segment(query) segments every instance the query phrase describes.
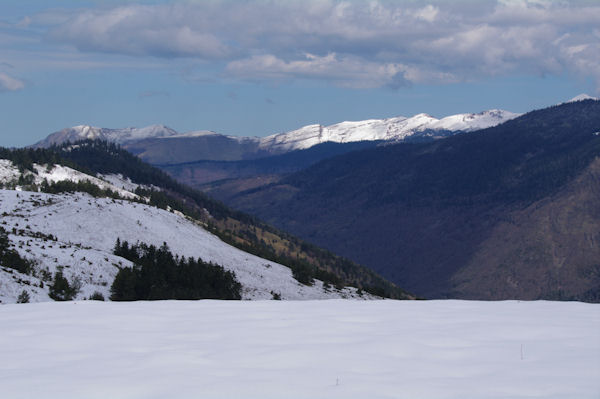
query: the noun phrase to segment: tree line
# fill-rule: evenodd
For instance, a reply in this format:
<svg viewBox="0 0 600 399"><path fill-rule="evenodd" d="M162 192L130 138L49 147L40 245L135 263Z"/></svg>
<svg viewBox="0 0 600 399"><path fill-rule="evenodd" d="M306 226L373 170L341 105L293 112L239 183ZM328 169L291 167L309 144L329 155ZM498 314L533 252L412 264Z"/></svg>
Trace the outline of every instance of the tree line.
<svg viewBox="0 0 600 399"><path fill-rule="evenodd" d="M147 300L182 299L190 300L205 299L241 299L241 284L237 281L234 273L226 270L221 266L200 259L186 258L173 255L166 243L159 247L142 243L138 243L131 245L126 241L121 242L118 238L114 248L114 254L129 260L134 263L133 267L125 267L120 269L111 287L111 300L118 301Z"/></svg>

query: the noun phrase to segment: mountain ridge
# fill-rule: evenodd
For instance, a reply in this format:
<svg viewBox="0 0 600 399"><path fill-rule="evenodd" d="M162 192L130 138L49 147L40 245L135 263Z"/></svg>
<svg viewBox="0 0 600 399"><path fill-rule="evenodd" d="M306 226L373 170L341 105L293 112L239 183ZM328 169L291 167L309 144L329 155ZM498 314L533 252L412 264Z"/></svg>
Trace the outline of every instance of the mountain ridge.
<svg viewBox="0 0 600 399"><path fill-rule="evenodd" d="M143 128L110 129L82 125L63 129L32 145L33 148L44 148L84 139L99 139L117 143L129 148L137 155L153 164L168 163L157 151L148 151L147 147L158 146L165 151L177 152L174 141L183 141L187 147L193 141L200 140L203 146L209 145L215 148L200 152L196 155L185 153L184 158L173 154L169 159L185 162L201 160L237 160L257 158L268 155L277 155L296 150L305 149L327 142L345 143L361 141L401 141L413 136L420 136L434 138L493 126L521 115L507 111L494 109L477 113L458 114L439 119L423 113L408 118L403 116L384 119L372 119L360 121L346 121L327 126L318 124L308 125L291 131L269 135L264 137L234 136L221 134L211 131L195 131L180 133L163 125L154 125ZM215 157L216 149L223 149L223 143L236 148L238 153L225 159Z"/></svg>

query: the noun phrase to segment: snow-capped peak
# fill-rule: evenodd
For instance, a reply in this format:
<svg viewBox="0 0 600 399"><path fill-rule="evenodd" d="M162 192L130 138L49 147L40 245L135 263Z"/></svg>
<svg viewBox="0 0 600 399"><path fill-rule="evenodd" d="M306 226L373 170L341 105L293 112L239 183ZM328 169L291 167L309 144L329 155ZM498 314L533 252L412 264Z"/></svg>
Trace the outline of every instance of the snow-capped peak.
<svg viewBox="0 0 600 399"><path fill-rule="evenodd" d="M300 149L305 149L324 142L333 142L344 143L348 142L381 140L388 141L401 141L414 134L435 131L449 131L453 132L464 131L472 131L497 125L521 115L507 111L494 109L474 114L458 114L439 119L425 113L421 113L408 118L402 116L384 119L374 119L359 121L347 121L328 126L317 124L309 125L293 131L273 135L265 137L260 140L260 147L271 152L278 153Z"/></svg>
<svg viewBox="0 0 600 399"><path fill-rule="evenodd" d="M50 135L45 139L35 144L33 147L48 147L54 145L59 145L68 142L73 142L86 139L96 139L105 140L121 144L131 141L153 138L177 136L178 132L164 125L153 125L141 128L132 127L117 129L101 128L88 125L80 125L63 129Z"/></svg>
<svg viewBox="0 0 600 399"><path fill-rule="evenodd" d="M583 93L574 97L566 102L567 103L582 101L587 100L598 100L598 98L597 97L593 97L587 94Z"/></svg>

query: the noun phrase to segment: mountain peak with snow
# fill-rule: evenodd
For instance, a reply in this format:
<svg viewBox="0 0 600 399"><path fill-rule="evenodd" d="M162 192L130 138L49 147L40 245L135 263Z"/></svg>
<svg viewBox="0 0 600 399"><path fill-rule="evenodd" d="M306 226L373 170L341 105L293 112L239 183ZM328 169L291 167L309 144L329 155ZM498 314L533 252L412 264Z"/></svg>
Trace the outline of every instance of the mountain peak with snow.
<svg viewBox="0 0 600 399"><path fill-rule="evenodd" d="M568 103L581 101L588 100L598 100L598 98L597 97L593 97L587 94L583 93L581 94L580 94L565 102Z"/></svg>
<svg viewBox="0 0 600 399"><path fill-rule="evenodd" d="M70 142L89 139L94 140L104 140L121 144L142 139L177 136L178 132L164 125L158 124L140 128L132 127L116 129L104 128L96 127L88 125L79 125L63 129L57 132L51 134L46 138L33 145L34 148L43 148Z"/></svg>
<svg viewBox="0 0 600 399"><path fill-rule="evenodd" d="M262 137L233 136L220 134L212 131L200 130L181 134L163 125L154 125L142 128L108 129L82 125L64 129L51 135L37 143L33 147L46 147L86 139L100 139L126 146L131 143L135 143L136 153L143 154L145 145L152 147L154 156L162 151L173 157L167 160L155 161L159 163L168 163L177 160L196 161L207 155L207 151L213 156L212 160L231 160L232 155L244 159L259 156L283 154L290 151L306 149L325 142L344 143L367 141L383 141L400 142L413 136L420 137L438 138L462 132L468 132L494 126L519 116L519 114L497 109L493 109L477 113L469 113L453 115L438 119L426 113L420 113L408 118L403 116L355 121L346 121L327 126L318 123L309 125L290 131ZM202 140L202 144L192 144L189 139ZM177 142L179 138L189 140L184 144ZM140 143L149 138L153 143ZM162 139L174 139L167 142L160 142ZM229 143L224 148L224 142Z"/></svg>
<svg viewBox="0 0 600 399"><path fill-rule="evenodd" d="M305 149L326 142L344 143L362 141L401 141L415 134L429 135L433 136L438 132L467 132L494 126L522 115L503 110L494 109L478 113L458 114L439 119L425 113L420 113L408 118L402 116L383 119L373 119L358 121L347 121L328 126L317 124L308 125L293 131L271 135L260 139L260 147L274 153L281 153L294 150Z"/></svg>

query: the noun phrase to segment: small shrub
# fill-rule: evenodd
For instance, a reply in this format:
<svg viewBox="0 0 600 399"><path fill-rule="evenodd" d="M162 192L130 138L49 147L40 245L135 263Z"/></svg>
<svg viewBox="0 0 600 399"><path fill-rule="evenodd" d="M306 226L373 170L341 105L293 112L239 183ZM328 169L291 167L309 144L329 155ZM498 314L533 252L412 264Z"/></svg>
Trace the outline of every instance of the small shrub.
<svg viewBox="0 0 600 399"><path fill-rule="evenodd" d="M68 301L73 299L78 292L81 284L77 281L73 285L69 284L68 280L64 277L62 271L55 272L54 280L49 290L49 296L56 301Z"/></svg>
<svg viewBox="0 0 600 399"><path fill-rule="evenodd" d="M31 298L30 297L29 293L27 291L23 290L20 294L17 299L17 303L29 303Z"/></svg>
<svg viewBox="0 0 600 399"><path fill-rule="evenodd" d="M98 291L96 291L87 299L92 300L101 301L105 301L103 294Z"/></svg>

